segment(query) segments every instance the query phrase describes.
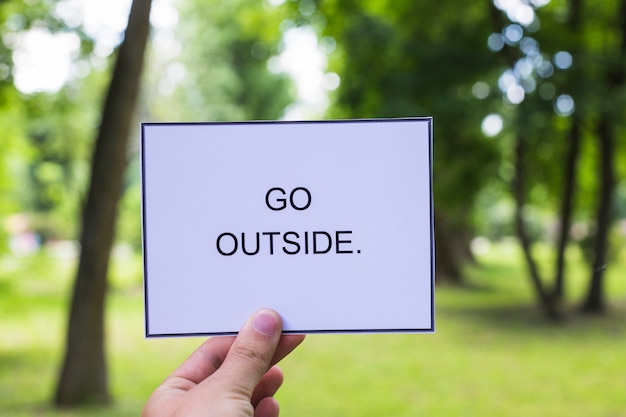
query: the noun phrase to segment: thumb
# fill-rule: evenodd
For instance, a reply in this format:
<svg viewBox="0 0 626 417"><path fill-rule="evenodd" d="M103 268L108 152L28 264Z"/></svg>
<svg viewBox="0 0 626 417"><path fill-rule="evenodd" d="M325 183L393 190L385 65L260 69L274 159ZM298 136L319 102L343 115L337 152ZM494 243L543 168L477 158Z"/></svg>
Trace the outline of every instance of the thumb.
<svg viewBox="0 0 626 417"><path fill-rule="evenodd" d="M281 336L282 322L278 313L269 309L264 309L256 312L245 324L236 338L218 372L221 380L225 382L225 386L230 386L238 394L243 394L246 398L250 398L255 388L263 376L269 369Z"/></svg>

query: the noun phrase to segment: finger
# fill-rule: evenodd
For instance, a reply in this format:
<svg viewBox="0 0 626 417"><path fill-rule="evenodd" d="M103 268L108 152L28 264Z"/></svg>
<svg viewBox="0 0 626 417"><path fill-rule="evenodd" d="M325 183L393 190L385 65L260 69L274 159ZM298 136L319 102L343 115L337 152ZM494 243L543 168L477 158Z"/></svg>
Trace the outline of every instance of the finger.
<svg viewBox="0 0 626 417"><path fill-rule="evenodd" d="M284 379L283 372L278 366L274 366L265 374L255 388L251 398L251 403L255 408L261 400L266 397L273 397L282 384Z"/></svg>
<svg viewBox="0 0 626 417"><path fill-rule="evenodd" d="M199 383L215 372L222 364L229 350L235 339L234 337L215 337L207 340L182 364L172 373L168 379L180 379L191 382L192 386Z"/></svg>
<svg viewBox="0 0 626 417"><path fill-rule="evenodd" d="M254 417L278 417L280 409L278 401L272 397L264 397L261 401L255 408Z"/></svg>
<svg viewBox="0 0 626 417"><path fill-rule="evenodd" d="M216 372L215 376L223 380L224 386L229 386L233 388L233 392L241 395L249 399L255 387L267 371L274 356L281 336L282 324L281 318L274 310L264 309L257 312L246 322L233 343L220 369Z"/></svg>
<svg viewBox="0 0 626 417"><path fill-rule="evenodd" d="M282 335L280 339L273 359L272 360L271 365L276 364L290 353L299 345L300 345L305 338L305 334L296 334L292 335Z"/></svg>

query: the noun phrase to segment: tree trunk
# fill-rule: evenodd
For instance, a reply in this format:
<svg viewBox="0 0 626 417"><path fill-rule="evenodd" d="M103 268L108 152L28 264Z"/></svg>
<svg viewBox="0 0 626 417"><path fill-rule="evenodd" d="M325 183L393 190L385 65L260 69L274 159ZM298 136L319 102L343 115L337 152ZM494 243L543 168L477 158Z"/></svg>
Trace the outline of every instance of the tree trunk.
<svg viewBox="0 0 626 417"><path fill-rule="evenodd" d="M594 257L589 289L582 310L587 313L600 314L606 310L604 291L604 274L606 267L608 244L608 239L611 223L611 215L612 199L615 186L614 161L613 155L615 151L615 140L612 127L612 123L609 117L604 116L598 121L597 134L601 156L600 171L600 189L596 233L594 237Z"/></svg>
<svg viewBox="0 0 626 417"><path fill-rule="evenodd" d="M545 288L536 263L533 257L531 248L532 244L531 239L527 232L523 211L526 201L526 186L525 182L527 174L525 164L526 154L525 139L518 126L516 134L514 156L515 154L515 175L512 186L512 191L515 203L515 209L514 220L516 233L521 246L526 264L528 268L531 281L541 311L550 319L555 320L561 316L555 307L549 294ZM504 26L504 20L502 12L498 10L494 3L490 1L490 9L494 27L498 30ZM505 48L503 52L505 60L509 67L513 68L517 60L516 53L510 48ZM518 117L521 118L527 116L524 114L525 108L521 105L518 109Z"/></svg>
<svg viewBox="0 0 626 417"><path fill-rule="evenodd" d="M565 256L572 219L573 203L577 180L577 164L579 157L582 138L581 130L582 118L581 110L577 109L572 116L568 142L569 148L565 163L564 176L565 184L561 201L560 214L560 229L556 249L556 260L554 285L552 296L556 302L562 302L565 292ZM574 62L579 62L580 55L579 50L582 43L579 37L581 30L583 0L569 0L569 29L574 37L570 50L574 58ZM576 81L570 83L574 85L581 84L583 76L580 66L574 66L571 73L571 79ZM576 93L573 98L577 101L582 98Z"/></svg>
<svg viewBox="0 0 626 417"><path fill-rule="evenodd" d="M523 136L518 133L516 138L515 157L515 178L513 184L513 191L515 202L515 224L516 230L523 252L526 263L528 267L531 280L540 308L548 318L553 319L559 318L559 314L554 305L551 298L544 287L539 271L538 267L532 255L531 246L531 240L528 235L524 219L523 212L525 204L525 180L526 176L525 161L525 153L526 151Z"/></svg>
<svg viewBox="0 0 626 417"><path fill-rule="evenodd" d="M560 302L564 298L565 254L569 237L570 226L572 222L573 200L577 181L576 168L580 153L581 138L580 125L580 116L574 113L571 123L569 137L569 149L565 163L565 184L561 201L560 216L560 228L557 243L556 254L555 281L552 295L555 301Z"/></svg>
<svg viewBox="0 0 626 417"><path fill-rule="evenodd" d="M599 142L600 158L600 169L599 174L600 182L598 204L596 233L594 244L594 257L589 289L582 307L583 312L596 314L605 312L606 304L604 292L604 273L606 269L607 255L609 245L608 240L612 219L612 204L616 183L615 171L616 131L614 110L610 104L604 104L604 109L601 113L596 128L596 134ZM610 67L605 76L605 83L608 91L612 93L619 92L626 82L626 0L621 0L619 4L618 17L618 26L621 30L621 44L617 54L616 65Z"/></svg>
<svg viewBox="0 0 626 417"><path fill-rule="evenodd" d="M104 106L100 127L93 154L91 179L83 218L81 242L81 252L70 311L66 350L54 401L58 406L64 406L91 403L106 403L110 401L104 346L104 312L108 263L113 241L118 202L122 193L124 174L127 161L128 140L132 118L138 94L144 55L149 29L150 0L134 0L132 4L125 37L119 49L116 63Z"/></svg>
<svg viewBox="0 0 626 417"><path fill-rule="evenodd" d="M449 222L440 212L435 212L435 243L436 247L435 252L436 278L437 282L447 282L457 284L461 284L463 280L461 271L462 265L467 259L459 248L463 243L458 241L462 239L461 234L453 230Z"/></svg>

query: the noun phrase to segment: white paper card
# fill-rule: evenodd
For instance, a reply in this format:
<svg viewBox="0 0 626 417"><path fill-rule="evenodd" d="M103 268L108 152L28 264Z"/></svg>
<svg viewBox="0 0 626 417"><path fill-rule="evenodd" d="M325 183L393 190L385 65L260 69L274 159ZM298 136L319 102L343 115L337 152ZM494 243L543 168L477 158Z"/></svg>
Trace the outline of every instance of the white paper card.
<svg viewBox="0 0 626 417"><path fill-rule="evenodd" d="M282 314L285 333L348 332L434 332L434 255L432 193L432 118L341 121L208 123L142 123L142 198L146 337L235 334L251 313L266 306Z"/></svg>

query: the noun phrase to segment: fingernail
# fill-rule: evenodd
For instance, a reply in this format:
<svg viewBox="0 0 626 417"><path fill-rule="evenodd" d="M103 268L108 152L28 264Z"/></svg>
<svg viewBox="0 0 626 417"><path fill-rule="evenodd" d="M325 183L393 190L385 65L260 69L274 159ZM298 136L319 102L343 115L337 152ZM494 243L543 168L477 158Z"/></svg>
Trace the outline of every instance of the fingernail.
<svg viewBox="0 0 626 417"><path fill-rule="evenodd" d="M279 331L279 321L276 315L272 312L266 310L262 310L257 313L252 322L252 327L258 332L270 336L276 335Z"/></svg>

